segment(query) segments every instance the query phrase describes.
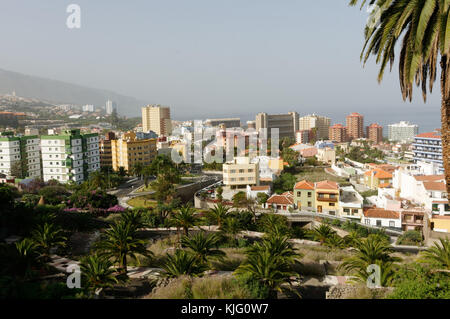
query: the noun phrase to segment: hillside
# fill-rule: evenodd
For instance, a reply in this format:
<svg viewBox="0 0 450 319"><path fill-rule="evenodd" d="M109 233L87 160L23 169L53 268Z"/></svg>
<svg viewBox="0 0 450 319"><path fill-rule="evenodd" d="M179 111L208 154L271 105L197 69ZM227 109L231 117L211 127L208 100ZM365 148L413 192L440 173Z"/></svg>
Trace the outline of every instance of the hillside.
<svg viewBox="0 0 450 319"><path fill-rule="evenodd" d="M110 99L117 102L119 113L128 116L136 116L140 115L140 107L146 104L145 102L140 100L113 92L105 90L85 87L60 81L47 79L4 70L0 69L0 94L6 94L15 91L18 96L33 98L54 103L71 104L81 105L88 104L93 104L97 106L104 106L107 100Z"/></svg>

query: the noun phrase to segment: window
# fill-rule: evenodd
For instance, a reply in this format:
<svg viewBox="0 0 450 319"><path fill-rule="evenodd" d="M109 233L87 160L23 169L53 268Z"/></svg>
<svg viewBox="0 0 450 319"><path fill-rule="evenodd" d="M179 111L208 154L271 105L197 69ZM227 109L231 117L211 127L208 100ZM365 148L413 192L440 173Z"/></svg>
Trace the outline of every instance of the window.
<svg viewBox="0 0 450 319"><path fill-rule="evenodd" d="M329 207L330 206L334 207L335 205L335 203L329 203Z"/></svg>
<svg viewBox="0 0 450 319"><path fill-rule="evenodd" d="M389 227L395 227L395 222L393 221L389 221Z"/></svg>
<svg viewBox="0 0 450 319"><path fill-rule="evenodd" d="M366 225L370 225L370 219L365 219L365 223Z"/></svg>
<svg viewBox="0 0 450 319"><path fill-rule="evenodd" d="M308 192L308 198L312 197L312 192Z"/></svg>
<svg viewBox="0 0 450 319"><path fill-rule="evenodd" d="M308 207L312 207L312 202L309 201L308 203Z"/></svg>
<svg viewBox="0 0 450 319"><path fill-rule="evenodd" d="M376 220L376 226L381 227L382 225L382 221L380 220Z"/></svg>

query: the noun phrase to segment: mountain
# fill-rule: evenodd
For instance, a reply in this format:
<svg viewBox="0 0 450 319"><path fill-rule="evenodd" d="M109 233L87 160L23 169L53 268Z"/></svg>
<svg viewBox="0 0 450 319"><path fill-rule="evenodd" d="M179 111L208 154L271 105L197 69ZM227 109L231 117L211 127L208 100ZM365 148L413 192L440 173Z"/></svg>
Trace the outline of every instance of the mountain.
<svg viewBox="0 0 450 319"><path fill-rule="evenodd" d="M96 106L105 106L107 100L114 100L118 105L118 111L120 115L135 116L140 116L140 107L148 104L133 97L126 96L107 90L91 88L65 82L37 77L0 69L0 94L7 94L15 91L18 96L30 98L34 98L54 103L79 105L92 104Z"/></svg>

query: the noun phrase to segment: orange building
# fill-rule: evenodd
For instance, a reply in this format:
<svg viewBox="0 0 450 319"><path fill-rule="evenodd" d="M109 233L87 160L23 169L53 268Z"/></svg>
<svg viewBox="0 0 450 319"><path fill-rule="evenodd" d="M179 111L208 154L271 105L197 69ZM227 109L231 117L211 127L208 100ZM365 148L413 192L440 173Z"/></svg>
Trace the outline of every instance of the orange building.
<svg viewBox="0 0 450 319"><path fill-rule="evenodd" d="M335 124L329 128L329 137L331 141L334 141L339 143L346 142L348 138L347 135L347 128L345 127L341 124Z"/></svg>
<svg viewBox="0 0 450 319"><path fill-rule="evenodd" d="M347 132L349 140L363 138L364 136L364 116L358 113L351 113L350 115L346 117Z"/></svg>
<svg viewBox="0 0 450 319"><path fill-rule="evenodd" d="M383 138L383 127L376 123L374 123L372 124L366 128L366 137L375 144L378 144L382 142Z"/></svg>

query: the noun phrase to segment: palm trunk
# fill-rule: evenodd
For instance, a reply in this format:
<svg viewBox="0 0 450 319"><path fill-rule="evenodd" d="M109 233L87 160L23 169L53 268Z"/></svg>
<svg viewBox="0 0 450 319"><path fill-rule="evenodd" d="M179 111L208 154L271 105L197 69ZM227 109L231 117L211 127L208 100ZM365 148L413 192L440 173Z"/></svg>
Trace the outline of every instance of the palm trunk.
<svg viewBox="0 0 450 319"><path fill-rule="evenodd" d="M443 55L441 59L441 92L442 96L441 117L442 124L441 137L442 135L443 164L445 172L446 185L447 189L447 194L450 194L450 78L449 80L450 74L449 70L450 66L450 56Z"/></svg>

